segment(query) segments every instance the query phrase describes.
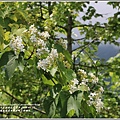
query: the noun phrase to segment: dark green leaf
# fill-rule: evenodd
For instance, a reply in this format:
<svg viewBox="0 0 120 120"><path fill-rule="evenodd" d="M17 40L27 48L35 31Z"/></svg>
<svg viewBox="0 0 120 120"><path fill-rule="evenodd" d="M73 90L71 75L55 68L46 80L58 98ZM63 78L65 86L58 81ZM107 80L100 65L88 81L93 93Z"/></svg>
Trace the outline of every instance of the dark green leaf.
<svg viewBox="0 0 120 120"><path fill-rule="evenodd" d="M61 104L63 108L66 102L69 97L70 93L67 91L61 91L60 94Z"/></svg>
<svg viewBox="0 0 120 120"><path fill-rule="evenodd" d="M53 103L54 99L52 97L48 96L44 101L44 103L43 104L47 115L49 115L50 109L50 105L52 108L51 104Z"/></svg>
<svg viewBox="0 0 120 120"><path fill-rule="evenodd" d="M4 53L3 53L0 59L0 67L6 65L8 62L9 61L15 56L13 51L8 51Z"/></svg>
<svg viewBox="0 0 120 120"><path fill-rule="evenodd" d="M4 33L3 27L0 25L0 45L3 43Z"/></svg>

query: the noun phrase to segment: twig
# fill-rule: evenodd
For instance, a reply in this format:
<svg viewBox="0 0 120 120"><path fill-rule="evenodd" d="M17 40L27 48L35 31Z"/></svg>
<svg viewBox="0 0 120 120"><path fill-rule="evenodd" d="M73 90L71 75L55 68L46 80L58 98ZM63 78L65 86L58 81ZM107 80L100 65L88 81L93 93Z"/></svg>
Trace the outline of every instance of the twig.
<svg viewBox="0 0 120 120"><path fill-rule="evenodd" d="M29 60L32 56L34 52L34 48L33 51L32 51L30 56L27 58L23 60Z"/></svg>
<svg viewBox="0 0 120 120"><path fill-rule="evenodd" d="M84 37L85 38L74 39L72 38L73 41L77 41L84 40L86 38ZM62 39L67 40L67 38L59 37L61 38L55 38L53 39L58 40L62 38Z"/></svg>
<svg viewBox="0 0 120 120"><path fill-rule="evenodd" d="M14 96L6 91L2 89L3 93L4 92L11 97L20 103L23 104L23 102L22 102Z"/></svg>
<svg viewBox="0 0 120 120"><path fill-rule="evenodd" d="M36 108L37 107L33 107L33 110L35 110L43 114L46 114L46 112Z"/></svg>
<svg viewBox="0 0 120 120"><path fill-rule="evenodd" d="M78 27L94 27L105 28L105 26L96 25L88 24L81 24L79 25L74 25L73 28Z"/></svg>

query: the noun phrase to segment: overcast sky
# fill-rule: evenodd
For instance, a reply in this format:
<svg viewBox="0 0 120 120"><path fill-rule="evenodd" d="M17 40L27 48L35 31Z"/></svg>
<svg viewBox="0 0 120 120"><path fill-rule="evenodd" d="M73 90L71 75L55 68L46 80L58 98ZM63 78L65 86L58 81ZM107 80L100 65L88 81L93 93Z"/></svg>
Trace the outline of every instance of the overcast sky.
<svg viewBox="0 0 120 120"><path fill-rule="evenodd" d="M93 24L94 23L97 22L97 21L102 23L107 22L107 18L114 15L114 13L118 10L116 9L112 9L114 8L110 5L108 5L106 1L100 1L97 3L96 3L93 1L91 1L89 5L94 7L96 10L96 12L104 15L104 16L102 19L101 17L92 19Z"/></svg>
<svg viewBox="0 0 120 120"><path fill-rule="evenodd" d="M77 17L77 20L84 24L88 24L91 20L92 24L95 24L96 22L100 22L101 24L107 22L107 18L114 15L115 12L117 12L117 9L112 9L114 8L110 5L109 4L108 6L106 1L100 1L97 3L96 3L93 1L92 0L88 6L93 6L96 10L97 13L102 14L103 14L103 17L94 18L94 17L90 20L84 21L83 22L82 17L84 14L82 11L79 15L79 17ZM81 36L78 30L76 29L77 28L73 29L73 32L77 35L77 39L78 38ZM84 11L85 13L87 9L84 9ZM72 37L75 38L75 36Z"/></svg>

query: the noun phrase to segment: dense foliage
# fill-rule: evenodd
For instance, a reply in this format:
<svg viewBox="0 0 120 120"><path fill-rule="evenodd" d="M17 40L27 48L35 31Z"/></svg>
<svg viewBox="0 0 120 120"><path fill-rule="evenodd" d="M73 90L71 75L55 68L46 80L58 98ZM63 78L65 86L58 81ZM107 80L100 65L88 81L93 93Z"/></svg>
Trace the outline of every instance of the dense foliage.
<svg viewBox="0 0 120 120"><path fill-rule="evenodd" d="M77 117L86 118L90 117L94 118L98 117L115 118L119 118L120 114L120 93L120 82L119 84L120 76L120 54L110 59L106 62L95 56L98 46L101 42L108 43L112 43L119 46L119 43L115 41L120 37L120 20L119 12L108 18L108 23L103 23L102 25L98 22L95 23L83 24L75 18L86 9L85 13L82 17L82 21L90 20L94 17L103 17L103 15L96 12L95 7L89 6L89 2L26 2L0 2L0 74L0 104L14 104L18 105L23 104L38 104L38 106L33 108L28 112L9 112L0 111L1 117L10 118L28 118L67 117ZM72 39L72 31L74 28L78 28L81 35L85 35L85 37L81 39ZM108 2L108 4L113 6L113 8L120 9L120 3ZM74 50L72 48L72 44L76 41L79 43L80 47ZM55 37L60 33L64 33L67 38L59 38Z"/></svg>

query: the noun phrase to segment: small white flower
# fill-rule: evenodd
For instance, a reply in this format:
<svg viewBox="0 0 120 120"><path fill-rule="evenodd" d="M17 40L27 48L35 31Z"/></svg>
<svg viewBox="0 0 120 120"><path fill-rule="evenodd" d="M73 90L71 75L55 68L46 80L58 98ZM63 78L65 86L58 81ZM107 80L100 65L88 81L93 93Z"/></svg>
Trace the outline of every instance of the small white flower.
<svg viewBox="0 0 120 120"><path fill-rule="evenodd" d="M30 38L31 42L36 42L37 40L36 39L36 35L34 33Z"/></svg>
<svg viewBox="0 0 120 120"><path fill-rule="evenodd" d="M100 92L102 92L103 94L104 90L103 87L101 87L99 88Z"/></svg>
<svg viewBox="0 0 120 120"><path fill-rule="evenodd" d="M80 72L85 75L86 75L86 72L84 70L80 69L78 69L78 72Z"/></svg>
<svg viewBox="0 0 120 120"><path fill-rule="evenodd" d="M90 93L90 96L94 97L95 95L96 97L96 93L94 92L95 93Z"/></svg>
<svg viewBox="0 0 120 120"><path fill-rule="evenodd" d="M69 93L70 91L70 94L74 93L77 89L78 90L76 86L72 85L70 87Z"/></svg>
<svg viewBox="0 0 120 120"><path fill-rule="evenodd" d="M96 84L97 82L98 84L98 77L94 77L92 80L92 83Z"/></svg>
<svg viewBox="0 0 120 120"><path fill-rule="evenodd" d="M48 66L48 61L45 59L41 60L39 60L37 68L39 69L42 68L44 70L46 70Z"/></svg>
<svg viewBox="0 0 120 120"><path fill-rule="evenodd" d="M17 50L24 51L24 45L23 45L21 36L16 36L18 37L13 37L11 41L10 42L10 46L15 52L15 54Z"/></svg>
<svg viewBox="0 0 120 120"><path fill-rule="evenodd" d="M68 41L67 40L59 39L59 41L58 42L62 45L64 49L68 49L67 48Z"/></svg>
<svg viewBox="0 0 120 120"><path fill-rule="evenodd" d="M46 47L46 42L45 44L44 40L40 39L37 39L37 45L42 47Z"/></svg>
<svg viewBox="0 0 120 120"><path fill-rule="evenodd" d="M34 24L29 27L29 32L30 30L31 34L33 34L37 32L37 30L34 26Z"/></svg>
<svg viewBox="0 0 120 120"><path fill-rule="evenodd" d="M37 56L40 56L45 53L49 53L49 52L48 48L40 48L42 49L38 48L36 51Z"/></svg>
<svg viewBox="0 0 120 120"><path fill-rule="evenodd" d="M92 73L88 73L88 74L92 79L92 83L96 84L96 82L97 84L99 80L98 77L97 77Z"/></svg>
<svg viewBox="0 0 120 120"><path fill-rule="evenodd" d="M89 80L84 78L83 77L82 82L87 83L88 81Z"/></svg>
<svg viewBox="0 0 120 120"><path fill-rule="evenodd" d="M87 101L87 103L89 106L93 105L94 102L93 99L91 99Z"/></svg>
<svg viewBox="0 0 120 120"><path fill-rule="evenodd" d="M92 73L88 73L89 76L93 78L96 76Z"/></svg>
<svg viewBox="0 0 120 120"><path fill-rule="evenodd" d="M96 107L96 111L99 112L102 110L100 109L104 107L102 106L104 106L102 101L100 100L102 99L98 99L94 102L96 102L96 106L94 107Z"/></svg>
<svg viewBox="0 0 120 120"><path fill-rule="evenodd" d="M57 58L58 56L58 54L57 49L54 49L52 48L50 55L52 58Z"/></svg>
<svg viewBox="0 0 120 120"><path fill-rule="evenodd" d="M44 38L49 38L50 36L48 32L46 30L45 32L41 32L41 34L39 31L38 35L41 36L46 37Z"/></svg>
<svg viewBox="0 0 120 120"><path fill-rule="evenodd" d="M75 77L72 81L73 85L78 85L79 82Z"/></svg>
<svg viewBox="0 0 120 120"><path fill-rule="evenodd" d="M83 85L87 86L86 82L81 82L80 85Z"/></svg>

